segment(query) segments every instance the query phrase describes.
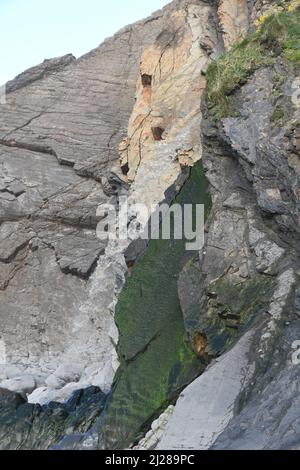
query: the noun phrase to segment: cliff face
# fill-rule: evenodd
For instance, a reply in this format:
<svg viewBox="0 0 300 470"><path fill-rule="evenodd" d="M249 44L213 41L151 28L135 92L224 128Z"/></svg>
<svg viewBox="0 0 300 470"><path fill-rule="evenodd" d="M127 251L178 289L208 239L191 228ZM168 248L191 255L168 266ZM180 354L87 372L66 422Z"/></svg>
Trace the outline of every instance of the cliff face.
<svg viewBox="0 0 300 470"><path fill-rule="evenodd" d="M118 334L111 314L116 278L122 277L126 267L124 260L110 269L111 259L104 254L105 244L97 239L95 231L98 220L96 213L98 206L115 199L119 188L124 184L116 178L120 171L118 160L118 145L127 132L127 125L133 106L140 59L143 49L154 42L165 20L163 13L158 13L148 20L133 27L128 27L93 51L77 61L68 57L47 62L27 72L8 84L7 103L1 109L1 235L1 339L6 356L6 365L18 365L19 373L32 376L35 383L32 388L47 386L50 390L40 390L39 401L49 400L48 391L60 389L67 382L77 382L81 376L84 386L90 382L108 389L118 365L114 349ZM68 369L58 373L57 378L51 376L61 364ZM11 373L5 365L2 375L11 379ZM69 396L69 387L63 397Z"/></svg>
<svg viewBox="0 0 300 470"><path fill-rule="evenodd" d="M0 105L0 296L0 448L120 448L139 443L137 448L299 448L299 367L292 362L293 342L300 340L299 309L299 118L299 15L295 1L276 6L274 2L177 0L146 20L126 28L78 61L71 55L48 61L27 71L8 84L6 104ZM207 219L205 245L199 254L185 253L184 244L176 240L144 243L135 240L102 242L95 234L101 208L110 202L118 209L120 196L127 196L130 204L205 203ZM132 212L131 217L139 222L140 213ZM150 425L167 408L167 412Z"/></svg>

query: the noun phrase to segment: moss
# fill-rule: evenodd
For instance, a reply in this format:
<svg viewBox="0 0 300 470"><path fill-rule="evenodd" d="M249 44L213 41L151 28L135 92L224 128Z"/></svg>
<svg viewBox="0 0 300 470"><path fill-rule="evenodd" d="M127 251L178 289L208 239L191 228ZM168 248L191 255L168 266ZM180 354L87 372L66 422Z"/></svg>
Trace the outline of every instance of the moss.
<svg viewBox="0 0 300 470"><path fill-rule="evenodd" d="M208 289L204 292L197 307L192 306L189 312L186 312L186 321L187 325L193 325L193 330L205 334L208 340L208 345L206 351L208 356L215 357L226 351L249 327L254 320L258 317L260 312L264 310L273 292L274 286L274 280L268 276L258 275L239 284L233 284L227 275L210 284Z"/></svg>
<svg viewBox="0 0 300 470"><path fill-rule="evenodd" d="M270 120L273 125L274 126L282 122L283 120L286 116L286 112L284 108L279 106L278 106L274 111L270 119Z"/></svg>
<svg viewBox="0 0 300 470"><path fill-rule="evenodd" d="M206 74L207 78L206 98L208 105L212 110L214 117L218 119L231 115L230 96L237 88L247 81L250 76L261 66L269 65L274 62L274 58L282 54L296 66L300 65L300 14L298 9L292 11L272 14L266 17L257 31L249 36L240 43L235 45L217 60L211 63Z"/></svg>
<svg viewBox="0 0 300 470"><path fill-rule="evenodd" d="M284 96L283 92L281 90L277 89L275 89L272 93L273 104L274 103L276 103L279 99L280 98Z"/></svg>
<svg viewBox="0 0 300 470"><path fill-rule="evenodd" d="M277 73L274 77L273 82L274 80L274 85L272 95L273 103L275 104L279 99L280 98L284 96L283 89L283 85L286 81L286 77L282 75L278 74Z"/></svg>
<svg viewBox="0 0 300 470"><path fill-rule="evenodd" d="M290 61L298 64L299 62L300 64L300 49L298 46L298 49L286 49L285 52L285 57Z"/></svg>
<svg viewBox="0 0 300 470"><path fill-rule="evenodd" d="M146 255L137 262L132 275L120 296L116 311L116 321L120 332L119 353L121 364L107 409L99 421L100 434L107 448L123 448L138 439L141 431L146 430L149 422L169 403L177 397L183 387L200 374L204 366L195 355L186 336L182 314L178 297L177 282L185 257L190 256L185 250L185 240L151 240ZM176 199L176 203L204 203L208 213L210 202L202 166L199 162L192 170L191 176Z"/></svg>

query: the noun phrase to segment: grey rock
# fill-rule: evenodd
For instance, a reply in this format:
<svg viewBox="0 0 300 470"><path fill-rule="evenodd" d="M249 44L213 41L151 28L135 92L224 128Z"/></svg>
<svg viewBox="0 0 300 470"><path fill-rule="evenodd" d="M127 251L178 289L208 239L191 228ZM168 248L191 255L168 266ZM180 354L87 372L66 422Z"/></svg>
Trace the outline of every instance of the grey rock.
<svg viewBox="0 0 300 470"><path fill-rule="evenodd" d="M225 305L222 301L220 286L227 290L232 286L234 299L242 298L248 283L257 278L256 289L244 300L249 307L261 283L268 278L272 286L267 295L259 295L265 303L246 327L247 332L231 350L211 364L207 371L185 390L175 406L174 414L157 448L186 449L299 449L299 399L299 372L291 359L293 341L300 338L299 322L296 315L298 308L299 277L294 274L299 265L299 207L295 193L299 187L299 170L288 165L290 137L288 127L272 129L269 121L275 107L270 97L276 72L271 68L258 70L235 94L234 100L241 117L227 118L216 125L207 111L203 125L204 141L204 164L209 181L213 204L207 227L205 246L200 255L200 265L196 261L184 268L179 281L180 300L188 331L206 333L208 356L215 346L214 339L225 341L228 333L218 317L232 316L234 303L228 294ZM220 368L248 337L248 348L226 367L223 375ZM285 79L293 81L293 71L284 69ZM289 119L296 118L297 112L294 108ZM214 399L220 390L223 397ZM232 386L234 392L226 394ZM249 377L241 376L248 371Z"/></svg>
<svg viewBox="0 0 300 470"><path fill-rule="evenodd" d="M102 242L96 237L95 232L86 229L79 232L75 230L63 228L60 233L54 233L52 232L50 237L45 236L45 240L49 239L49 245L54 248L56 258L62 271L61 272L74 274L83 278L89 278L90 275L95 266L100 255L105 253L106 241Z"/></svg>
<svg viewBox="0 0 300 470"><path fill-rule="evenodd" d="M63 433L67 435L71 432L86 433L89 428L93 425L95 421L101 414L105 404L106 396L96 387L89 387L84 390L76 390L65 404L52 402L42 406L38 404L27 403L26 398L22 395L2 389L0 389L0 430L1 440L0 446L1 450L15 449L21 447L29 450L35 446L40 449L47 449L51 447L52 443L58 441ZM16 419L19 424L18 431L13 433L11 426ZM24 433L26 433L26 443L24 443Z"/></svg>
<svg viewBox="0 0 300 470"><path fill-rule="evenodd" d="M229 37L239 38L241 23L230 15L232 6L242 13L242 26L247 26L273 2L242 0L200 3L195 0L175 0L172 4L146 20L125 28L94 50L77 60L70 55L48 61L25 72L8 84L7 103L0 105L0 292L0 373L2 386L31 393L28 404L22 395L0 388L0 449L96 449L104 445L99 439L105 398L100 389L80 391L92 383L109 393L119 362L117 353L118 331L114 321L114 310L128 271L125 261L134 261L146 246L99 242L96 236L98 206L112 203L117 207L120 194L129 192L133 199L156 203L173 198L180 189L178 159L189 160L190 151L199 159L202 153L213 204L207 225L204 250L185 266L180 276L178 292L187 333L203 363L212 365L180 396L168 429L158 445L173 448L299 448L299 374L291 360L291 344L299 338L299 251L299 173L297 132L289 130L288 125L269 126L275 108L271 98L277 72L282 71L287 80L283 99L290 100L294 71L281 62L258 70L233 96L239 115L215 124L204 105L203 143L199 131L201 116L198 107L192 117L185 114L191 94L176 109L179 130L170 145L160 142L150 151L147 145L136 154L140 158L134 183L130 188L120 172L118 145L127 137L127 128L134 106L142 54L150 47L161 53L159 64L174 38L178 40L182 30L174 34L170 13L175 12L193 23L193 51L201 46L204 74L209 59L222 51ZM192 13L196 7L204 11L209 4L209 24L199 24L199 15ZM178 77L177 89L185 84L186 71ZM158 102L155 118L165 113ZM290 119L300 118L290 106ZM149 433L150 446L158 441ZM165 137L173 133L165 128ZM52 400L68 403L48 403Z"/></svg>
<svg viewBox="0 0 300 470"><path fill-rule="evenodd" d="M256 265L256 267L259 272L263 272L267 274L272 274L276 273L276 266L283 256L284 256L285 250L274 243L267 241L261 241L254 247L255 254L258 259Z"/></svg>
<svg viewBox="0 0 300 470"><path fill-rule="evenodd" d="M57 72L63 69L63 68L76 60L72 54L67 54L67 55L60 57L46 60L41 64L26 71L17 76L14 80L9 81L6 85L6 90L8 94L16 90L26 86L35 81L40 80L46 76Z"/></svg>
<svg viewBox="0 0 300 470"><path fill-rule="evenodd" d="M295 301L295 309L298 316L300 317L300 290L299 288L296 292Z"/></svg>
<svg viewBox="0 0 300 470"><path fill-rule="evenodd" d="M243 201L239 196L238 194L234 193L227 199L225 200L223 204L224 206L225 207L233 209L244 209L244 206Z"/></svg>
<svg viewBox="0 0 300 470"><path fill-rule="evenodd" d="M1 382L0 384L0 388L3 388L9 390L13 392L24 393L30 393L35 389L36 385L34 378L31 376L22 375L24 376L21 376L6 380Z"/></svg>
<svg viewBox="0 0 300 470"><path fill-rule="evenodd" d="M165 431L162 436L156 449L174 450L183 449L191 449L206 450L210 448L213 443L226 427L234 415L234 404L242 389L249 381L253 373L251 366L246 358L250 348L251 334L244 336L234 348L213 364L201 376L185 389L178 399L174 412ZM234 369L231 364L235 364Z"/></svg>
<svg viewBox="0 0 300 470"><path fill-rule="evenodd" d="M212 448L215 449L255 450L270 449L284 450L289 449L299 449L299 375L298 366L293 366L289 362L284 364L281 370L277 367L277 371L276 378L271 378L274 373L274 365L265 380L263 388L256 391L255 398L246 403L241 411L232 421L224 432L217 440Z"/></svg>
<svg viewBox="0 0 300 470"><path fill-rule="evenodd" d="M283 203L283 201L278 200L269 196L264 190L263 192L261 192L258 198L258 202L259 206L263 211L268 212L272 214L284 214L288 213L288 209L287 205Z"/></svg>
<svg viewBox="0 0 300 470"><path fill-rule="evenodd" d="M6 389L4 389L0 388L1 406L1 407L5 408L12 407L15 409L26 402L26 400L21 394L17 394Z"/></svg>
<svg viewBox="0 0 300 470"><path fill-rule="evenodd" d="M249 229L249 245L253 248L254 245L265 237L267 235L263 232L262 232L253 226L250 226Z"/></svg>
<svg viewBox="0 0 300 470"><path fill-rule="evenodd" d="M70 382L74 382L78 381L83 371L83 366L77 363L72 364L71 363L67 364L63 364L58 367L54 373L54 377L55 376L66 383Z"/></svg>
<svg viewBox="0 0 300 470"><path fill-rule="evenodd" d="M7 100L0 107L0 283L1 300L0 317L1 358L10 366L19 368L21 373L50 377L62 362L82 361L90 376L85 376L84 386L91 384L94 379L105 387L110 387L118 363L115 348L117 333L111 310L116 294L115 278L121 279L118 273L122 264L123 276L127 268L124 261L116 262L109 275L106 268L114 264L104 256L106 244L97 238L96 229L99 218L96 213L99 205L109 202L117 203L118 191L128 188L122 178L118 161L118 145L126 135L128 122L134 103L142 51L154 42L166 23L169 12L158 12L149 19L125 28L94 50L77 60L71 54L46 61L26 71L7 84ZM42 380L37 384L39 388L44 385ZM69 376L70 383L74 383L74 377ZM115 199L111 200L112 187ZM53 388L60 384L52 382Z"/></svg>
<svg viewBox="0 0 300 470"><path fill-rule="evenodd" d="M27 232L23 229L22 225L17 222L12 223L6 222L0 226L0 262L4 263L8 263L15 257L17 253L25 247L33 236L34 236L34 232Z"/></svg>

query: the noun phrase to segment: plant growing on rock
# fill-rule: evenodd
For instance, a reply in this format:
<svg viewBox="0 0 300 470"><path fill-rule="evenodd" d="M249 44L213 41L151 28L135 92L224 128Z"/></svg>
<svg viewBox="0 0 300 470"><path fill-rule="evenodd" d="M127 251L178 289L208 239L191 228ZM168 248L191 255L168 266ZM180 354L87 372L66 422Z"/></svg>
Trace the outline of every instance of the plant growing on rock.
<svg viewBox="0 0 300 470"><path fill-rule="evenodd" d="M288 12L275 13L267 16L261 24L257 31L250 35L241 42L233 46L230 50L219 57L219 59L211 63L207 71L207 85L206 94L208 106L211 108L216 119L224 118L230 114L230 95L241 85L246 82L251 75L260 67L270 65L274 62L275 57L282 55L296 66L300 66L300 10L297 8Z"/></svg>

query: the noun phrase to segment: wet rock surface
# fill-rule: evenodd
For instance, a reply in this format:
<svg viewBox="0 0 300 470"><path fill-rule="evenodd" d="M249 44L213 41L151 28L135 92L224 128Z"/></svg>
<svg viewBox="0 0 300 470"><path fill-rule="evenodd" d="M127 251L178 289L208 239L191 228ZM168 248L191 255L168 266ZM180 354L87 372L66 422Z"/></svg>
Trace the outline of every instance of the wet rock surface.
<svg viewBox="0 0 300 470"><path fill-rule="evenodd" d="M106 395L104 395L98 387L90 387L83 390L78 390L69 396L68 400L63 404L53 401L43 405L28 403L25 396L5 389L0 389L0 450L33 449L47 449L66 435L76 432L85 432L93 425L102 412L105 405ZM10 432L12 426L15 432Z"/></svg>

